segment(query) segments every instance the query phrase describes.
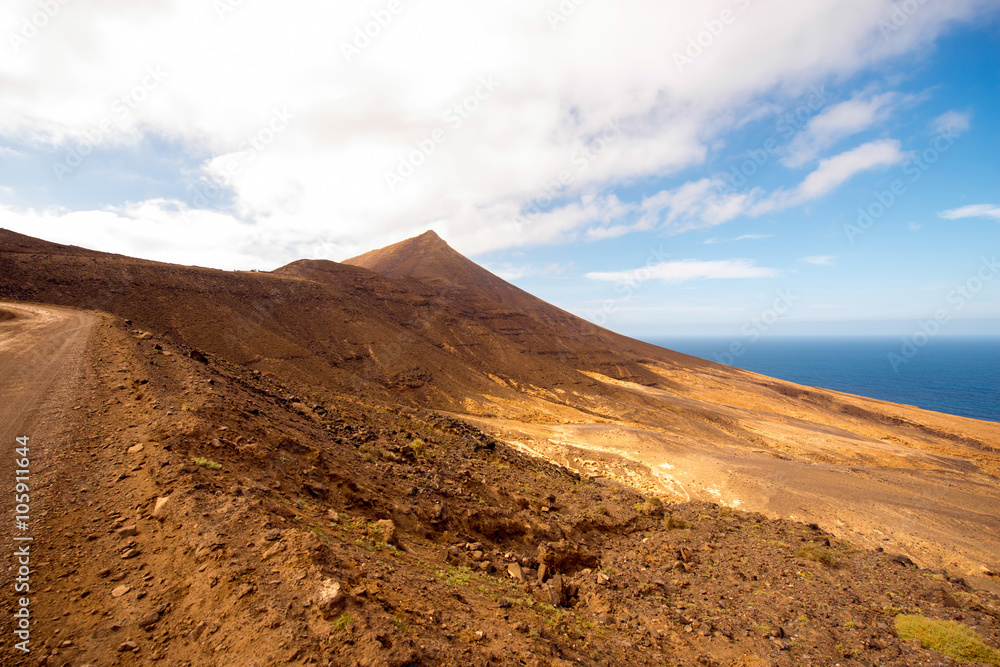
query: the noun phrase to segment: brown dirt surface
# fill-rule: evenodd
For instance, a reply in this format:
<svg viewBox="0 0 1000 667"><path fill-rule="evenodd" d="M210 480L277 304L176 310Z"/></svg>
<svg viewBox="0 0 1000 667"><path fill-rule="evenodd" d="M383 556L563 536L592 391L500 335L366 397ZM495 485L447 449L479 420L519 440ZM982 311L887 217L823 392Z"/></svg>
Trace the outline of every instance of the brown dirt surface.
<svg viewBox="0 0 1000 667"><path fill-rule="evenodd" d="M975 485L992 480L996 426L779 382L634 343L592 355L570 327L561 340L577 358L547 356L556 313L499 330L505 306L485 296L467 297L487 313L475 321L459 307L427 308L422 299L461 302L450 290L408 275L382 276L362 267L305 263L273 275L174 267L57 246L1 232L0 293L16 302L0 309L38 314L0 321L0 364L13 359L32 318L60 313L62 324L30 334L34 358L76 360L60 395L46 403L43 390L18 409L32 438L45 439L33 482L33 654L21 661L5 631L0 664L93 665L570 665L947 665L954 661L894 636L893 617L906 612L961 621L1000 647L1000 600L987 589L996 567L971 578L947 563L923 569L864 524L841 526L809 514L808 499L829 492L831 516L864 479L876 511L894 511L887 495L939 480L950 489L909 516L954 514L956 525L938 524L924 536L940 553L967 539L964 553L991 552L992 495ZM476 340L525 361L506 367L470 343L464 351L441 341L450 330L453 342ZM979 517L963 515L955 493L979 503ZM92 313L33 305L29 300L93 307ZM62 355L44 352L71 343L86 351ZM647 382L627 370L635 365L663 381ZM402 359L421 375L399 380ZM755 496L767 481L775 485L765 501ZM610 341L614 333L578 333Z"/></svg>

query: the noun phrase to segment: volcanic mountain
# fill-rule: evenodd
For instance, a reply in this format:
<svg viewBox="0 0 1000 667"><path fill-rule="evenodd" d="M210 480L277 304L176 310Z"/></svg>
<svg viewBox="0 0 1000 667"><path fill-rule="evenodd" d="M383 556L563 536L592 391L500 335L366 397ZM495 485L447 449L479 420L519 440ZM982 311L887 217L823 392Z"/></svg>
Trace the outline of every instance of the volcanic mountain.
<svg viewBox="0 0 1000 667"><path fill-rule="evenodd" d="M979 577L1000 561L999 425L780 381L662 349L600 328L525 293L463 257L432 232L343 262L303 259L271 272L230 272L157 263L53 244L0 231L0 298L74 306L112 313L171 342L304 387L317 394L411 409L432 409L470 424L517 449L587 475L613 478L649 494L680 501L703 500L821 524L870 547L894 548L921 564L951 567Z"/></svg>

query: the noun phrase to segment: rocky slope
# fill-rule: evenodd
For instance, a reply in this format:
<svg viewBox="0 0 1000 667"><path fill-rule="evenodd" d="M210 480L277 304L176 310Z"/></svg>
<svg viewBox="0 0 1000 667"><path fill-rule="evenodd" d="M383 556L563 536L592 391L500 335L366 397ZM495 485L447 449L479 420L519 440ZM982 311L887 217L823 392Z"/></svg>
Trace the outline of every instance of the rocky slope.
<svg viewBox="0 0 1000 667"><path fill-rule="evenodd" d="M904 556L860 549L814 525L775 520L702 502L664 504L604 478L584 477L516 451L473 427L434 411L385 404L301 386L145 332L117 318L103 316L86 352L79 388L40 479L38 545L35 651L27 661L15 659L5 633L2 664L63 665L606 665L949 665L955 662L896 635L895 618L903 612L959 621L1000 646L1000 599L944 572L919 570Z"/></svg>
<svg viewBox="0 0 1000 667"><path fill-rule="evenodd" d="M264 372L315 391L324 390L365 402L439 412L472 424L516 449L549 459L581 474L613 478L669 501L705 501L813 523L865 546L903 552L918 563L973 577L977 586L993 586L1000 559L1000 494L997 483L1000 426L783 382L677 354L598 328L515 288L458 254L432 232L342 263L302 260L271 273L220 271L155 263L53 244L0 230L0 297L90 308L115 314L171 343L195 347L247 370Z"/></svg>

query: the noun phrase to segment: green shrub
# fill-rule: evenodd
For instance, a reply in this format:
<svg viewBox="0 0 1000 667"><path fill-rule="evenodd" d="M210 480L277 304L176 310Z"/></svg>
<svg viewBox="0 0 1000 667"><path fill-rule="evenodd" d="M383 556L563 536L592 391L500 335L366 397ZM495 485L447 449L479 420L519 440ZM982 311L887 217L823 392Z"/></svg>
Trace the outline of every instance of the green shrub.
<svg viewBox="0 0 1000 667"><path fill-rule="evenodd" d="M900 615L895 618L895 626L897 634L903 640L918 639L924 647L936 651L960 661L977 661L1000 667L1000 652L987 646L974 630L956 621L940 621L917 615Z"/></svg>
<svg viewBox="0 0 1000 667"><path fill-rule="evenodd" d="M422 439L416 439L409 443L409 446L413 453L418 458L426 458L428 446Z"/></svg>
<svg viewBox="0 0 1000 667"><path fill-rule="evenodd" d="M663 511L663 503L659 498L651 497L641 503L637 503L634 507L639 514L648 515L662 515Z"/></svg>
<svg viewBox="0 0 1000 667"><path fill-rule="evenodd" d="M222 469L222 465L216 462L206 458L202 457L196 457L191 461L197 466L205 468L211 470L218 470Z"/></svg>
<svg viewBox="0 0 1000 667"><path fill-rule="evenodd" d="M380 460L384 460L388 459L388 455L386 451L379 446L362 445L358 450L366 462L373 463L378 459Z"/></svg>
<svg viewBox="0 0 1000 667"><path fill-rule="evenodd" d="M689 529L692 525L688 522L672 515L669 515L665 518L664 523L665 527L669 530L680 529Z"/></svg>
<svg viewBox="0 0 1000 667"><path fill-rule="evenodd" d="M353 623L353 619L350 614L343 613L335 621L333 626L335 631L340 632L345 630Z"/></svg>
<svg viewBox="0 0 1000 667"><path fill-rule="evenodd" d="M828 549L819 545L810 543L802 546L796 551L796 555L807 560L815 561L830 567L835 567L838 563L833 553Z"/></svg>

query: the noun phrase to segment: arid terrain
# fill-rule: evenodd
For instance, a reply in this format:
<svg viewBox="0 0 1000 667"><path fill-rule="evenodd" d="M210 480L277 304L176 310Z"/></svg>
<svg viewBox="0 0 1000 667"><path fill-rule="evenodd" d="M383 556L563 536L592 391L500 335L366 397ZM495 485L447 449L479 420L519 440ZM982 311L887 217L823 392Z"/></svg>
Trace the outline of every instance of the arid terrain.
<svg viewBox="0 0 1000 667"><path fill-rule="evenodd" d="M0 664L333 665L836 665L955 664L951 659L897 636L894 621L901 612L960 621L1000 647L998 425L782 382L657 348L596 327L518 290L456 253L432 233L341 263L303 260L269 273L220 271L169 265L61 246L0 230L0 360L5 438L32 436L33 653L20 657L5 631ZM14 570L6 568L1 585L9 591ZM15 466L4 458L6 485Z"/></svg>

